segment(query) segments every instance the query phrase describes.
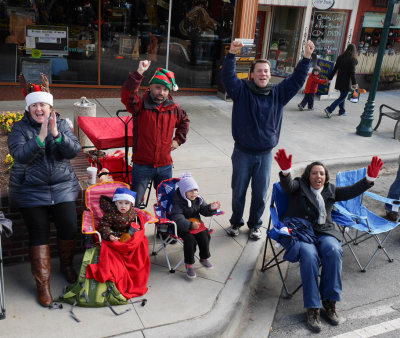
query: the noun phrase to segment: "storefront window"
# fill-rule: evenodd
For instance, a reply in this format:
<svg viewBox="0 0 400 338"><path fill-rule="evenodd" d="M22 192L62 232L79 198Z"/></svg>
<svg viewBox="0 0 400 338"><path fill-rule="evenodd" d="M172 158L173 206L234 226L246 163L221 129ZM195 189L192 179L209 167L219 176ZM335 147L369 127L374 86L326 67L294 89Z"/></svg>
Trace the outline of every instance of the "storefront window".
<svg viewBox="0 0 400 338"><path fill-rule="evenodd" d="M348 12L318 11L314 11L313 13L310 34L310 38L315 44L315 53L317 58L323 59L331 61L336 61L337 57L341 54L343 47L348 18Z"/></svg>
<svg viewBox="0 0 400 338"><path fill-rule="evenodd" d="M167 32L169 4L165 1L150 0L146 1L134 1L136 0L123 1L103 0L102 6L101 53L101 85L122 85L129 73L136 70L140 60L148 59L152 61L150 68L144 75L145 77L142 83L146 86L155 70L159 67L165 68L165 61L166 49L160 49L161 45L166 43L167 39Z"/></svg>
<svg viewBox="0 0 400 338"><path fill-rule="evenodd" d="M360 39L358 47L359 53L363 54L368 53L377 53L380 44L383 26L383 23L385 19L385 13L378 13L368 12L364 14L363 27L360 35ZM400 17L399 15L397 20L396 25L392 25L389 31L387 40L385 53L391 55L400 53Z"/></svg>
<svg viewBox="0 0 400 338"><path fill-rule="evenodd" d="M30 1L15 0L7 1L2 0L0 4L0 55L2 67L0 82L16 82L18 73L23 72L27 80L40 82L40 72L45 73L51 83L97 84L98 67L97 48L98 40L97 27L97 7L95 2L83 1L48 1L44 0Z"/></svg>
<svg viewBox="0 0 400 338"><path fill-rule="evenodd" d="M232 31L234 6L231 0L210 1L202 0L191 0L173 1L172 7L169 55L167 60L168 22L170 6L168 0L74 0L70 1L52 0L37 0L33 1L17 0L0 0L0 61L4 71L0 72L0 82L17 82L18 73L24 72L28 81L40 81L40 72L45 72L51 83L89 85L120 86L127 77L128 73L137 69L139 60L148 59L152 61L150 69L146 72L143 84L147 85L156 68L167 67L176 73L178 87L207 88L216 87L217 69L222 57L221 44L230 42Z"/></svg>
<svg viewBox="0 0 400 338"><path fill-rule="evenodd" d="M183 0L179 1L175 0L173 3L171 29L171 37L169 55L169 69L175 72L179 87L199 88L203 87L210 88L217 86L217 69L223 56L222 43L230 43L232 32L234 8L230 1ZM163 46L165 51L166 45Z"/></svg>
<svg viewBox="0 0 400 338"><path fill-rule="evenodd" d="M271 72L273 75L284 76L290 75L294 70L296 59L299 40L299 31L298 27L301 27L301 21L303 9L290 7L274 7L272 14L273 18L272 31L271 35L268 58L271 63Z"/></svg>

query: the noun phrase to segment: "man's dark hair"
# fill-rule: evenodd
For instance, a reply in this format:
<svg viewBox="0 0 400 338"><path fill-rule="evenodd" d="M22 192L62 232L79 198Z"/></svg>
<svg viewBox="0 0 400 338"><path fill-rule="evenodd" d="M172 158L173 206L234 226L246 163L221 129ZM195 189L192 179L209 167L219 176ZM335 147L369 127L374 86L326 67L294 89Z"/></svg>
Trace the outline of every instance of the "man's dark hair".
<svg viewBox="0 0 400 338"><path fill-rule="evenodd" d="M329 181L329 175L328 170L323 163L319 162L320 161L317 161L313 162L306 167L301 177L303 180L309 184L310 184L309 178L310 176L311 171L314 166L321 166L324 168L325 172L325 183L328 183Z"/></svg>
<svg viewBox="0 0 400 338"><path fill-rule="evenodd" d="M253 73L254 71L255 65L258 63L267 63L271 69L271 64L269 60L265 59L257 59L253 61L250 67L250 73Z"/></svg>

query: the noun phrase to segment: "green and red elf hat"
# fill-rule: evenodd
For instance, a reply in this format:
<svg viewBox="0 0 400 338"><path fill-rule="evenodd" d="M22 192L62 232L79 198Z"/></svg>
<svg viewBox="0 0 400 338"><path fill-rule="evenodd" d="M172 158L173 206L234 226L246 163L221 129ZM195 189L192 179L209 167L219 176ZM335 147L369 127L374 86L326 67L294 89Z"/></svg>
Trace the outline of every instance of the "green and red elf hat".
<svg viewBox="0 0 400 338"><path fill-rule="evenodd" d="M171 90L176 91L179 89L175 81L175 77L173 72L166 69L160 68L158 68L149 82L149 84L153 84L156 83L161 84L165 86L171 91Z"/></svg>

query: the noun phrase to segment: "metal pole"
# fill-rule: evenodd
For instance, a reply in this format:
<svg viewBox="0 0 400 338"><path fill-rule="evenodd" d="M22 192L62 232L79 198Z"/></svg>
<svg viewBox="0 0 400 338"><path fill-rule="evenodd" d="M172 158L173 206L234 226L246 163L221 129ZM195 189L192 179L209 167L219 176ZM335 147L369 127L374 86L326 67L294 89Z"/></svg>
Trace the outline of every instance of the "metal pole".
<svg viewBox="0 0 400 338"><path fill-rule="evenodd" d="M165 68L168 69L169 61L169 52L170 38L171 20L172 6L173 0L170 0L169 7L168 25L167 34L167 43L166 60L166 64Z"/></svg>
<svg viewBox="0 0 400 338"><path fill-rule="evenodd" d="M382 36L379 47L374 71L373 76L371 87L368 99L363 112L360 123L356 129L356 134L366 137L372 137L372 125L375 102L376 91L378 85L383 58L388 38L389 28L390 30L391 19L393 14L393 10L396 0L389 0L383 28L381 37Z"/></svg>

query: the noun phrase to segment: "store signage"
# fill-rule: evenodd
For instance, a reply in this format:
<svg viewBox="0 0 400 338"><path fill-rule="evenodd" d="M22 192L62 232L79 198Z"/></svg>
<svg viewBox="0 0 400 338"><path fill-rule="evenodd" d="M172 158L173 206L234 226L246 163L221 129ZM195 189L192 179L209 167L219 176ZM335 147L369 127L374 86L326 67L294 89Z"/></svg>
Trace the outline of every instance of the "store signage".
<svg viewBox="0 0 400 338"><path fill-rule="evenodd" d="M373 28L383 28L384 23L385 19L385 13L366 12L364 15L363 26L364 28L368 27ZM393 22L391 27L389 28L400 28L400 18L398 15L395 22Z"/></svg>
<svg viewBox="0 0 400 338"><path fill-rule="evenodd" d="M320 74L320 78L323 79L328 79L334 67L334 62L322 59L317 59L317 63L316 63L321 69ZM318 87L317 95L327 95L329 91L329 83L324 83L326 84L319 84Z"/></svg>
<svg viewBox="0 0 400 338"><path fill-rule="evenodd" d="M313 0L312 3L314 7L320 10L327 10L333 7L335 2L334 0Z"/></svg>

